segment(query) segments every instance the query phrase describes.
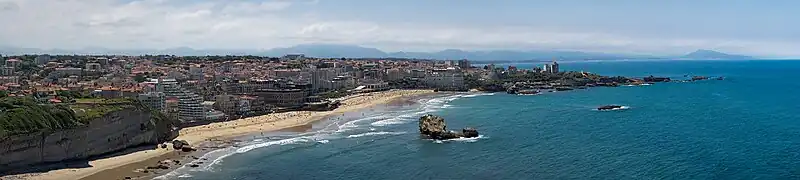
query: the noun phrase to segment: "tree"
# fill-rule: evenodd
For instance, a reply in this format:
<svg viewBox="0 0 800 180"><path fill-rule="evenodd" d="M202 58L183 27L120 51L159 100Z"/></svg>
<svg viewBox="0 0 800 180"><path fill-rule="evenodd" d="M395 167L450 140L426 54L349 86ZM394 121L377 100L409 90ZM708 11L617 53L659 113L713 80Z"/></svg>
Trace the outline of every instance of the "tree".
<svg viewBox="0 0 800 180"><path fill-rule="evenodd" d="M0 98L3 98L8 97L8 92L4 90L2 91L0 91Z"/></svg>
<svg viewBox="0 0 800 180"><path fill-rule="evenodd" d="M137 82L140 83L146 81L146 77L145 76L141 74L137 74L133 79Z"/></svg>

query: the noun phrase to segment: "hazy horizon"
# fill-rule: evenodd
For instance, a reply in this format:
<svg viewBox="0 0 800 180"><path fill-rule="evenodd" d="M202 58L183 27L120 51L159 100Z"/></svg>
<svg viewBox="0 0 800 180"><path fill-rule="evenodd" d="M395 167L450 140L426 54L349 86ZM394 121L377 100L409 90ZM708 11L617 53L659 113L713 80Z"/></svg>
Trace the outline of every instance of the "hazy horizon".
<svg viewBox="0 0 800 180"><path fill-rule="evenodd" d="M234 0L226 1L204 0L90 0L76 1L50 0L0 0L0 22L11 25L0 30L1 45L7 47L78 50L86 48L125 49L166 49L182 47L197 49L262 50L305 44L340 44L376 48L386 52L433 52L448 49L459 49L468 51L489 50L561 50L623 54L680 55L699 49L709 49L727 53L766 57L800 57L800 33L800 26L791 24L800 18L800 12L792 11L800 2L788 1L732 1L712 0L699 2L683 0L665 2L615 1L596 2L587 0L565 2L509 0L500 2L482 1L430 1L416 0L394 1L340 0Z"/></svg>

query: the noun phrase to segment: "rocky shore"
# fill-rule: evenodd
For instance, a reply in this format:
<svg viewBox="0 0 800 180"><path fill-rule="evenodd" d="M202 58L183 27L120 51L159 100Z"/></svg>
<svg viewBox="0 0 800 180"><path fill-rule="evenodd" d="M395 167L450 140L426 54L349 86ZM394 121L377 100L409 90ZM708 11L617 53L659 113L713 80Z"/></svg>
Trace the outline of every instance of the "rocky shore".
<svg viewBox="0 0 800 180"><path fill-rule="evenodd" d="M687 75L685 80L675 80L669 77L663 77L651 76L639 78L618 76L614 77L602 76L586 73L564 72L566 73L553 74L547 80L531 79L510 79L502 81L496 81L492 83L482 85L489 88L476 88L479 90L494 92L504 90L510 94L538 94L533 92L544 92L569 91L577 89L585 89L589 87L607 87L630 86L634 86L651 85L651 83L682 82L690 82L714 79L715 80L724 80L724 77L692 76L690 77Z"/></svg>

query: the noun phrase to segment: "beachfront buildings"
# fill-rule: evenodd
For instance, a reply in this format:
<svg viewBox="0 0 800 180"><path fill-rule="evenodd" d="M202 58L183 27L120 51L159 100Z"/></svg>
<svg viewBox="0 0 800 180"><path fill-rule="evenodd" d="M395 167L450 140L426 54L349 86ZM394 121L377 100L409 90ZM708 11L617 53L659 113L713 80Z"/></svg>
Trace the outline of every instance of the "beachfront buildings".
<svg viewBox="0 0 800 180"><path fill-rule="evenodd" d="M313 92L324 92L330 90L335 90L343 87L333 80L343 75L344 69L342 68L321 68L317 69L313 69L311 74L312 78L311 77L312 88Z"/></svg>
<svg viewBox="0 0 800 180"><path fill-rule="evenodd" d="M443 90L462 90L466 89L464 81L463 73L451 67L452 68L440 69L433 69L427 74L424 79L425 84L429 87L438 89Z"/></svg>
<svg viewBox="0 0 800 180"><path fill-rule="evenodd" d="M172 97L177 98L178 102L178 119L185 122L189 122L201 120L205 120L205 110L202 105L203 99L198 95L181 87L175 79L157 79L156 92L163 92L167 98Z"/></svg>
<svg viewBox="0 0 800 180"><path fill-rule="evenodd" d="M258 89L255 94L258 96L259 100L266 104L271 104L279 107L290 108L298 108L303 106L309 93L301 89Z"/></svg>

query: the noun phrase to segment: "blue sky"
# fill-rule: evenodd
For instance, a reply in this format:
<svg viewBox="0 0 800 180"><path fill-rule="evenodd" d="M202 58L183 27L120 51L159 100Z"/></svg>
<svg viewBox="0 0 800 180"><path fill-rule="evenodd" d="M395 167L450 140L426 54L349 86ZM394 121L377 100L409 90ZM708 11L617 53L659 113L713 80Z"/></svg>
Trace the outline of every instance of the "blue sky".
<svg viewBox="0 0 800 180"><path fill-rule="evenodd" d="M800 11L800 1L776 0L769 1L747 0L673 0L665 1L617 0L566 0L562 1L522 0L230 0L0 0L0 24L14 24L1 30L0 39L6 45L41 48L71 48L94 47L123 48L162 48L181 47L227 49L264 49L310 43L355 44L390 51L434 51L452 48L472 50L505 49L519 50L536 49L580 50L586 51L663 55L681 54L698 49L713 49L727 52L770 57L800 57Z"/></svg>

